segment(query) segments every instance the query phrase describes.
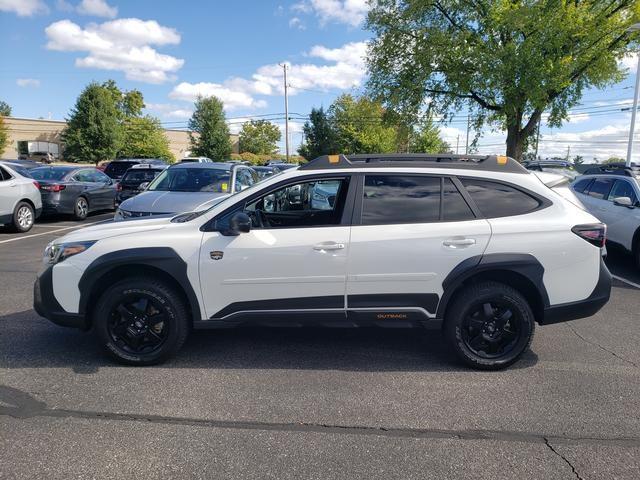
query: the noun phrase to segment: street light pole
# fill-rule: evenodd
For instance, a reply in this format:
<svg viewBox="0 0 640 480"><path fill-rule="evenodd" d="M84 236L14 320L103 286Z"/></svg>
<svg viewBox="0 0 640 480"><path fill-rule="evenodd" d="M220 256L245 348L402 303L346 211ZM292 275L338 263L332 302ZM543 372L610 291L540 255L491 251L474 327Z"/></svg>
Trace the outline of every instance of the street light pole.
<svg viewBox="0 0 640 480"><path fill-rule="evenodd" d="M626 162L626 166L629 167L631 166L631 161L633 145L636 115L638 107L638 100L640 92L640 51L638 54L638 62L637 66L635 88L630 129ZM636 31L640 30L640 23L630 26L629 31Z"/></svg>

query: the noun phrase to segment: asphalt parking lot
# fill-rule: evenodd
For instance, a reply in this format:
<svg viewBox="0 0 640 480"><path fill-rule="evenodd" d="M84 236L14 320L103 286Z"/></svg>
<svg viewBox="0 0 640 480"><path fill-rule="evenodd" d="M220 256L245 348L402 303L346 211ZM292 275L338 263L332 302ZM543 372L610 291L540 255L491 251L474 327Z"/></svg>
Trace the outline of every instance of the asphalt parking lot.
<svg viewBox="0 0 640 480"><path fill-rule="evenodd" d="M442 343L438 331L384 330L247 329L197 332L175 360L159 367L129 368L114 364L101 353L91 335L55 326L32 311L32 287L44 246L54 238L82 225L62 218L37 224L28 234L0 233L0 478L402 478L441 478L640 479L640 289L616 279L610 303L593 318L538 328L530 353L510 370L491 373L472 371L458 365ZM640 285L640 276L626 256L612 250L607 261L615 275ZM105 220L110 213L90 216L84 224Z"/></svg>

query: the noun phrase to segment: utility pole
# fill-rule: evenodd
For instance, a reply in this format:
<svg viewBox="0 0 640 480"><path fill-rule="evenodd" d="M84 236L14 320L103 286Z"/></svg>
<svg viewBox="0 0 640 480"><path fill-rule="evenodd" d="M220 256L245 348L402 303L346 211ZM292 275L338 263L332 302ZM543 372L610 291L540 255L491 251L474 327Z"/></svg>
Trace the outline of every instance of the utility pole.
<svg viewBox="0 0 640 480"><path fill-rule="evenodd" d="M459 144L460 136L458 133L457 137L456 146L456 154L460 153L459 152Z"/></svg>
<svg viewBox="0 0 640 480"><path fill-rule="evenodd" d="M566 161L569 162L570 156L570 145L568 145L567 150Z"/></svg>
<svg viewBox="0 0 640 480"><path fill-rule="evenodd" d="M289 160L290 151L289 144L289 127L288 104L288 91L287 72L288 66L285 62L279 65L283 67L284 77L284 89L285 111L285 147L286 161L288 164Z"/></svg>
<svg viewBox="0 0 640 480"><path fill-rule="evenodd" d="M465 153L466 156L469 152L468 153L469 147L469 141L470 121L470 116L468 113L467 120L466 140Z"/></svg>
<svg viewBox="0 0 640 480"><path fill-rule="evenodd" d="M638 102L640 91L640 53L638 56L638 65L636 75L634 98L631 121L630 129L626 162L626 166L629 167L631 166L631 161L634 137L635 123L636 115L638 108Z"/></svg>

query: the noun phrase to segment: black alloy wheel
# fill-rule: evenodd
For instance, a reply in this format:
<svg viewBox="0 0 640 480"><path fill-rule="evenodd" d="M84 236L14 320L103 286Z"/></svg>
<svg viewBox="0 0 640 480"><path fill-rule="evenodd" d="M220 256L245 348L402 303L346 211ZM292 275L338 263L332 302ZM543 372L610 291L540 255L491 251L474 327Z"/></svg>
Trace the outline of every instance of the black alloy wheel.
<svg viewBox="0 0 640 480"><path fill-rule="evenodd" d="M469 350L480 357L490 359L498 358L510 352L516 345L522 330L522 322L521 318L508 303L497 301L488 301L483 303L479 303L470 309L463 321L461 331L462 339Z"/></svg>
<svg viewBox="0 0 640 480"><path fill-rule="evenodd" d="M111 286L104 292L93 310L92 318L96 333L110 355L120 362L131 365L151 365L161 363L176 353L185 342L190 329L190 316L184 302L183 295L170 285L158 279L147 277L136 277L123 280Z"/></svg>
<svg viewBox="0 0 640 480"><path fill-rule="evenodd" d="M129 354L138 355L152 353L160 348L166 340L170 327L168 321L169 317L162 304L149 295L137 292L125 295L118 304L114 304L110 312L107 328L110 338L118 348Z"/></svg>
<svg viewBox="0 0 640 480"><path fill-rule="evenodd" d="M516 362L530 346L535 328L535 319L530 305L521 293L508 285L492 281L486 281L464 287L451 299L445 318L443 330L446 339L453 348L458 357L468 365L474 368L484 370L495 370L504 368Z"/></svg>

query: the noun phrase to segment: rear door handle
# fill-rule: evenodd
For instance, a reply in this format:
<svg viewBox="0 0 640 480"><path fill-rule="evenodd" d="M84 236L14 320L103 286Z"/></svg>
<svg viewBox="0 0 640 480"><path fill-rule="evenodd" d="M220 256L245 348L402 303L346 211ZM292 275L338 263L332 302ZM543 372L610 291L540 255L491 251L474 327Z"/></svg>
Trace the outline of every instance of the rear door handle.
<svg viewBox="0 0 640 480"><path fill-rule="evenodd" d="M331 242L322 242L324 243L320 243L313 246L313 249L317 251L326 251L341 250L345 248L345 244L343 243Z"/></svg>
<svg viewBox="0 0 640 480"><path fill-rule="evenodd" d="M472 238L453 238L443 241L443 245L447 247L454 248L462 248L471 246L476 244L476 240Z"/></svg>

